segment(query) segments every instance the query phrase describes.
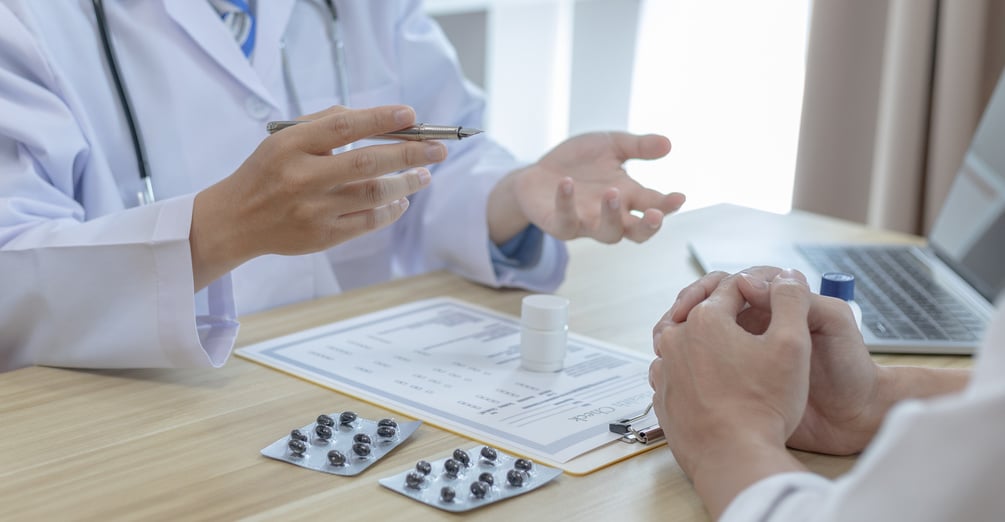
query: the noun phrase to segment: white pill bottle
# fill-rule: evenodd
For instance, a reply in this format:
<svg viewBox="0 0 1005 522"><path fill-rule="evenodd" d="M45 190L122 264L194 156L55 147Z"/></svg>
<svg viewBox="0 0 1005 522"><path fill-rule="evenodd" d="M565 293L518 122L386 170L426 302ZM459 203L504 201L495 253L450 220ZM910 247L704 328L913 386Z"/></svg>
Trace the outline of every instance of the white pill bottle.
<svg viewBox="0 0 1005 522"><path fill-rule="evenodd" d="M538 372L556 372L562 370L567 348L567 324L569 299L554 295L536 294L523 297L521 312L521 333L520 340L521 366L526 370Z"/></svg>

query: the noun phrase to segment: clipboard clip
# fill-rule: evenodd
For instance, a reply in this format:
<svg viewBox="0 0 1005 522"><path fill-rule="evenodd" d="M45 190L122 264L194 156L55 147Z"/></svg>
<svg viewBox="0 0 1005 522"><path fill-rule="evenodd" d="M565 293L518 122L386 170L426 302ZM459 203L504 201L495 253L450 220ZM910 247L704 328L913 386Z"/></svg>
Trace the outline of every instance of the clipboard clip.
<svg viewBox="0 0 1005 522"><path fill-rule="evenodd" d="M645 445L664 439L664 433L662 428L657 424L640 428L636 428L633 424L647 417L653 408L653 404L651 401L643 413L637 416L620 420L614 423L609 424L609 428L611 432L622 435L619 440L628 444L639 443Z"/></svg>

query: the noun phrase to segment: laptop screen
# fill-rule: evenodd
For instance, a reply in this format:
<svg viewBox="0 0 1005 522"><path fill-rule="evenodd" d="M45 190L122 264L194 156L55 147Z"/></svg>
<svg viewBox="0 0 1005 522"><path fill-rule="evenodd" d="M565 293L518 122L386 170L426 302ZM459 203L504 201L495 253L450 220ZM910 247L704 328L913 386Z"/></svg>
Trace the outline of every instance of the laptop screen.
<svg viewBox="0 0 1005 522"><path fill-rule="evenodd" d="M930 245L937 255L954 269L989 301L993 301L1005 286L1005 144L1005 75L1002 76L991 98L929 238Z"/></svg>

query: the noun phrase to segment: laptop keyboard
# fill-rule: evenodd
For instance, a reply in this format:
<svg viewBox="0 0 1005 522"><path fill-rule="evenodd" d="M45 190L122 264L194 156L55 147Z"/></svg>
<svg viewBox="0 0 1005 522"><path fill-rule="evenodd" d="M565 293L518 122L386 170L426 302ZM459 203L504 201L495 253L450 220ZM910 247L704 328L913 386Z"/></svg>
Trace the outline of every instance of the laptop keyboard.
<svg viewBox="0 0 1005 522"><path fill-rule="evenodd" d="M863 323L876 337L887 339L961 341L973 341L980 337L985 322L966 305L942 287L933 277L931 271L907 247L887 246L848 246L798 245L799 250L819 272L838 271L852 274L856 277L855 300L862 309Z"/></svg>

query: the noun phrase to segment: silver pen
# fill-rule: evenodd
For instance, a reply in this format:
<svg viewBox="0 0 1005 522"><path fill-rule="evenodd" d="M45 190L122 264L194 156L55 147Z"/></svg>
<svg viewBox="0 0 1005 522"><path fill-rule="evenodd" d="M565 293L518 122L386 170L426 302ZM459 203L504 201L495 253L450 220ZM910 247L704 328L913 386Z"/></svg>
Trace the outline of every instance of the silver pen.
<svg viewBox="0 0 1005 522"><path fill-rule="evenodd" d="M482 133L481 130L470 128L419 123L410 127L388 133L372 136L366 139L382 139L415 141L438 140L459 140ZM273 121L267 123L266 129L271 134L291 126L312 121L310 120L293 120L289 121Z"/></svg>

